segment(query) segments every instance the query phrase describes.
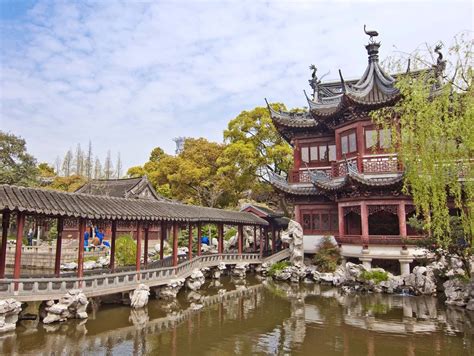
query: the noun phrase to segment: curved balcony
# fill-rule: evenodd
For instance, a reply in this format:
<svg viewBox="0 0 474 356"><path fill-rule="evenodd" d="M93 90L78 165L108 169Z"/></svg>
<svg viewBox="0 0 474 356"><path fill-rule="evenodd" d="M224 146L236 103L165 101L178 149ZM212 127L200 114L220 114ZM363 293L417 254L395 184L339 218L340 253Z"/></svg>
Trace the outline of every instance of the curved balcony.
<svg viewBox="0 0 474 356"><path fill-rule="evenodd" d="M336 241L340 244L363 245L390 245L395 246L412 245L416 245L424 239L424 236L420 235L401 236L397 235L369 235L367 244L367 240L363 242L362 235L345 235L335 237Z"/></svg>

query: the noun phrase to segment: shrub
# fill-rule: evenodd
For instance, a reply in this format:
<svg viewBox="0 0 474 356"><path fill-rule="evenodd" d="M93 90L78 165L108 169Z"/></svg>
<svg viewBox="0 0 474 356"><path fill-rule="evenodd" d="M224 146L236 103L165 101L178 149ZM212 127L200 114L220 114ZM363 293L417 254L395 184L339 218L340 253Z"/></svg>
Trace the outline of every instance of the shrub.
<svg viewBox="0 0 474 356"><path fill-rule="evenodd" d="M117 264L123 266L131 265L135 264L136 260L136 254L137 248L136 243L133 239L131 235L123 235L116 239L116 248L115 253Z"/></svg>
<svg viewBox="0 0 474 356"><path fill-rule="evenodd" d="M232 227L233 228L230 228L226 231L224 235L224 239L227 241L231 239L231 238L237 234L237 229Z"/></svg>
<svg viewBox="0 0 474 356"><path fill-rule="evenodd" d="M273 276L278 272L283 270L291 265L288 261L279 261L281 262L277 262L271 265L268 271L268 275Z"/></svg>
<svg viewBox="0 0 474 356"><path fill-rule="evenodd" d="M316 253L313 258L313 262L319 271L324 272L334 272L338 265L341 261L341 256L338 247L334 245L330 238L330 237L325 236L320 244L319 249Z"/></svg>
<svg viewBox="0 0 474 356"><path fill-rule="evenodd" d="M372 270L368 271L363 271L360 276L363 280L367 281L371 280L375 283L378 284L383 281L387 281L388 279L388 273L385 271L375 270Z"/></svg>

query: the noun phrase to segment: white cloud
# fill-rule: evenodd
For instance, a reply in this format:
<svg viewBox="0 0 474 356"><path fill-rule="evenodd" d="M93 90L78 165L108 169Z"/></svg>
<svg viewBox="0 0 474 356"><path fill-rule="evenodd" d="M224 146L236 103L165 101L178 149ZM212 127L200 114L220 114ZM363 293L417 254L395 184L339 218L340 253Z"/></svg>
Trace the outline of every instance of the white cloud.
<svg viewBox="0 0 474 356"><path fill-rule="evenodd" d="M173 136L203 136L219 141L226 123L241 111L265 104L262 98L285 102L289 107L305 105L302 89L307 89L308 65L315 62L321 75L330 70L329 78L337 78L337 70L341 68L346 78L361 75L366 63L364 24L379 31L382 44L382 57L390 54L395 47L409 52L425 41L432 43L442 40L448 44L456 33L470 28L472 5L468 2L450 3L376 2L360 3L282 2L231 1L225 2L167 2L151 3L106 1L96 3L40 2L23 18L2 23L2 28L9 28L1 49L1 128L25 137L32 152L39 160L51 162L79 141L86 145L91 138L96 153L103 157L108 149L121 152L125 167L143 163L154 146L161 146L171 152L174 148Z"/></svg>

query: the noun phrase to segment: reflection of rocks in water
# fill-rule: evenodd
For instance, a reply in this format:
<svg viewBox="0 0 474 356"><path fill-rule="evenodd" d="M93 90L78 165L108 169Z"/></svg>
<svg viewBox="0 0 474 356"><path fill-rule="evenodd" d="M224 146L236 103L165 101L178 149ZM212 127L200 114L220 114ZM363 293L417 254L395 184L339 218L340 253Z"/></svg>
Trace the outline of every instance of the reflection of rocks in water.
<svg viewBox="0 0 474 356"><path fill-rule="evenodd" d="M182 308L179 302L175 299L173 300L163 300L159 301L159 307L164 311L167 313L170 313L178 311Z"/></svg>
<svg viewBox="0 0 474 356"><path fill-rule="evenodd" d="M209 288L217 288L217 289L221 287L223 285L220 280L216 279L215 279L211 281L209 285Z"/></svg>
<svg viewBox="0 0 474 356"><path fill-rule="evenodd" d="M291 306L290 308L291 314L290 318L286 319L283 324L285 338L284 343L291 345L298 345L303 343L306 333L305 307L304 298L298 298L290 300Z"/></svg>
<svg viewBox="0 0 474 356"><path fill-rule="evenodd" d="M130 312L129 320L133 325L139 329L144 328L147 324L149 320L148 311L149 310L145 308L142 308L138 309L131 309Z"/></svg>
<svg viewBox="0 0 474 356"><path fill-rule="evenodd" d="M247 284L247 280L244 278L238 278L232 277L231 280L232 283L237 286L245 286Z"/></svg>
<svg viewBox="0 0 474 356"><path fill-rule="evenodd" d="M199 302L203 299L203 295L199 293L194 291L191 291L187 293L186 296L187 301L191 303L195 302Z"/></svg>

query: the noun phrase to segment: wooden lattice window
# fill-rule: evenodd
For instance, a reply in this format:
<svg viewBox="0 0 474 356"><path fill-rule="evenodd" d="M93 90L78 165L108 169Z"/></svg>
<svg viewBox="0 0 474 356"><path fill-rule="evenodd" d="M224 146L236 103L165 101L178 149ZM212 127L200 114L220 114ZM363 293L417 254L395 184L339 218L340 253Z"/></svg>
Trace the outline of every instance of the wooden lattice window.
<svg viewBox="0 0 474 356"><path fill-rule="evenodd" d="M349 131L345 132L340 135L341 143L341 152L343 155L346 154L353 153L357 152L357 138L356 133L353 129Z"/></svg>

